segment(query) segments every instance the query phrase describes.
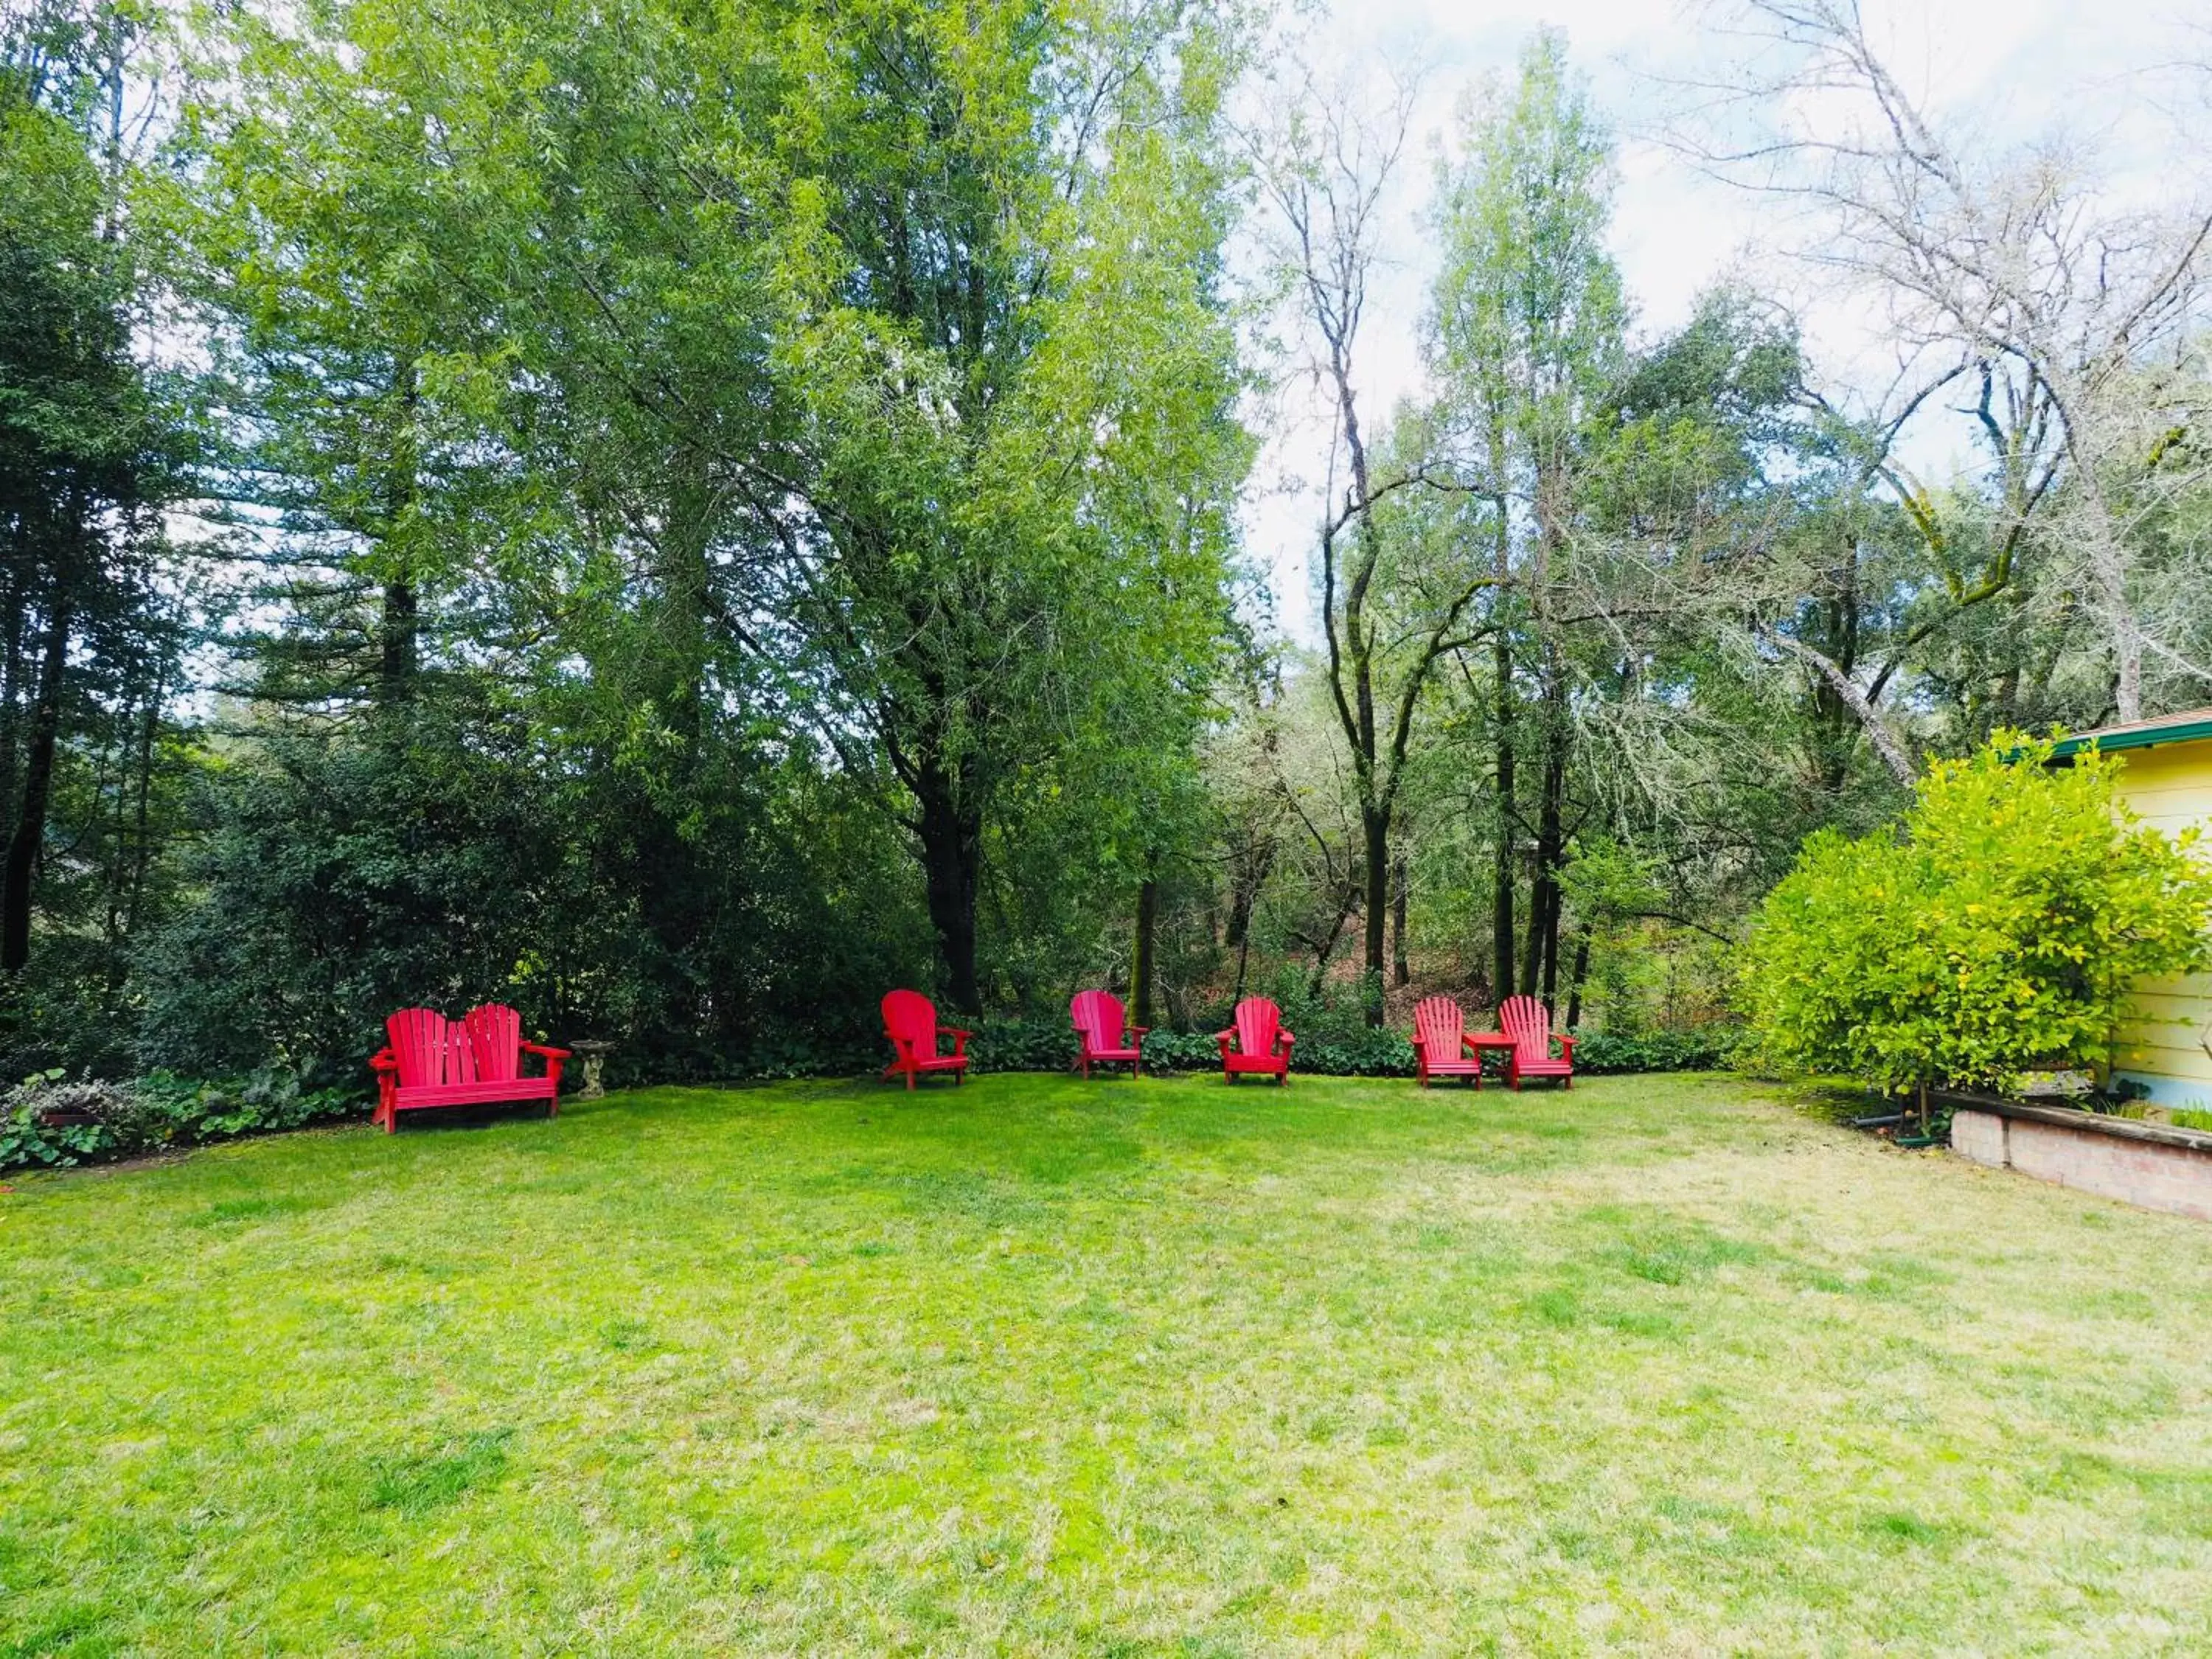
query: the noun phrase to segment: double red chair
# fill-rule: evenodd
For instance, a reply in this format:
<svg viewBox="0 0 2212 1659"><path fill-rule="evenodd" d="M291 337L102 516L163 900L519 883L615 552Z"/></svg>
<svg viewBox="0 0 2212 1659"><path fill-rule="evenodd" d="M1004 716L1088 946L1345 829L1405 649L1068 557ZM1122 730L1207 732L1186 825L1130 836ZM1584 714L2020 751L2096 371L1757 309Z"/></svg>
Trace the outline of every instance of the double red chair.
<svg viewBox="0 0 2212 1659"><path fill-rule="evenodd" d="M393 1133L400 1112L506 1102L544 1100L550 1116L557 1115L557 1096L562 1064L570 1051L522 1040L519 1013L504 1005L485 1005L471 1010L462 1020L450 1020L434 1010L411 1007L392 1015L386 1023L389 1044L370 1060L379 1083L380 1100L372 1120ZM526 1052L543 1056L546 1063L544 1075L526 1078L520 1072L520 1055Z"/></svg>
<svg viewBox="0 0 2212 1659"><path fill-rule="evenodd" d="M1508 1085L1517 1091L1525 1078L1557 1078L1565 1087L1571 1088L1573 1036L1550 1031L1548 1010L1539 999L1525 996L1509 997L1499 1007L1499 1033L1468 1033L1463 1012L1452 998L1439 996L1425 999L1416 1008L1413 1042L1421 1086L1439 1077L1466 1077L1477 1090L1480 1087L1482 1052L1489 1048L1505 1050Z"/></svg>

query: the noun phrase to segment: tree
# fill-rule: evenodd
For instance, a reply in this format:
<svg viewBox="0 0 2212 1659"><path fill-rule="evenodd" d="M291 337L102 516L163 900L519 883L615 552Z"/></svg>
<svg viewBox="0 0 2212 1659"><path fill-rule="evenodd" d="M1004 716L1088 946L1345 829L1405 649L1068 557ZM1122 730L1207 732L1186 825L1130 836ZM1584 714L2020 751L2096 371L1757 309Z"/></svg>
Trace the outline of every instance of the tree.
<svg viewBox="0 0 2212 1659"><path fill-rule="evenodd" d="M980 1006L975 913L987 828L1016 775L1054 757L1186 741L1225 619L1219 595L1229 499L1248 453L1228 409L1237 385L1232 344L1212 278L1225 222L1214 126L1218 39L1175 7L1069 15L1041 29L1021 5L967 16L891 3L839 21L855 73L823 82L818 130L839 148L790 163L820 183L831 252L789 350L805 426L799 514L778 514L792 594L850 710L868 723L906 793L951 1002ZM1162 683L1185 693L1167 731L1133 725Z"/></svg>
<svg viewBox="0 0 2212 1659"><path fill-rule="evenodd" d="M1745 1008L1771 1059L1794 1070L1862 1077L1894 1091L1941 1085L2004 1086L2016 1073L2042 1064L2100 1066L2106 1060L2130 986L2138 976L2191 973L2212 958L2212 873L2195 854L2193 831L2172 839L2135 819L2115 798L2119 762L2089 753L2053 766L2051 744L2004 732L1969 759L1937 762L1922 779L1899 830L1851 841L1831 831L1816 836L1764 905L1741 969Z"/></svg>
<svg viewBox="0 0 2212 1659"><path fill-rule="evenodd" d="M1525 994L1555 975L1571 722L1556 584L1578 514L1578 459L1592 421L1621 365L1626 311L1618 273L1604 247L1611 173L1610 142L1567 65L1563 39L1547 30L1529 42L1513 91L1467 109L1456 152L1441 166L1437 217L1445 254L1435 292L1430 349L1443 414L1465 471L1490 501L1493 582L1514 592L1528 644L1517 659L1513 629L1492 631L1497 851L1493 887L1492 963L1500 990L1514 980L1514 910L1524 676L1534 676L1540 772L1528 933L1518 979Z"/></svg>
<svg viewBox="0 0 2212 1659"><path fill-rule="evenodd" d="M1348 751L1362 841L1357 903L1363 918L1369 1024L1380 1026L1394 859L1393 837L1417 714L1441 663L1486 632L1472 611L1478 596L1502 579L1467 557L1464 535L1433 539L1416 550L1395 549L1385 507L1407 492L1457 491L1452 479L1432 465L1420 423L1407 420L1379 445L1363 422L1359 404L1359 341L1389 191L1403 149L1412 108L1412 87L1400 83L1387 103L1370 110L1358 86L1318 89L1309 76L1305 98L1291 105L1281 128L1260 140L1259 177L1277 218L1278 258L1315 350L1310 370L1333 409L1332 463L1344 466L1340 498L1332 479L1318 538L1321 611L1330 699Z"/></svg>
<svg viewBox="0 0 2212 1659"><path fill-rule="evenodd" d="M123 205L133 165L127 150L125 82L146 27L127 8L52 4L15 12L0 29L0 172L9 180L0 210L0 969L18 975L31 963L34 918L53 915L49 838L57 799L70 800L79 746L89 739L123 774L84 800L112 853L100 866L112 915L134 904L147 872L161 729L181 645L158 592L164 550L161 511L167 498L175 434L134 353L131 326L138 278ZM122 960L117 951L99 975L111 992Z"/></svg>
<svg viewBox="0 0 2212 1659"><path fill-rule="evenodd" d="M2174 349L2201 325L2203 284L2212 263L2212 198L2180 192L2155 214L2116 208L2100 192L2081 144L2060 139L2008 155L1982 155L1916 100L1875 45L1856 0L1745 0L1741 8L1760 52L1730 92L1761 127L1741 143L1702 140L1693 147L1709 163L1764 191L1806 198L1825 212L1830 230L1816 257L1878 299L1907 369L1893 416L1879 423L1887 441L1942 391L1964 387L1967 413L1985 441L1996 524L1978 571L1960 571L1934 499L1879 445L1873 461L1925 537L1952 603L1919 636L2010 587L2024 540L2083 584L2110 663L2110 706L2123 722L2142 717L2147 659L2201 684L2207 675L2148 625L2136 544L2142 496L2191 489L2203 458L2173 453L2169 435L2184 428L2159 386ZM1881 737L1876 707L1887 671L1868 689L1801 640L1791 645Z"/></svg>
<svg viewBox="0 0 2212 1659"><path fill-rule="evenodd" d="M1214 118L1228 41L1206 16L1176 5L934 8L900 1L711 15L648 0L571 15L480 0L428 21L412 0L371 0L338 10L276 14L216 36L200 185L205 292L233 341L260 432L255 498L284 510L293 553L337 576L295 610L327 672L300 681L308 702L343 710L349 664L375 665L372 703L404 707L438 674L507 673L534 711L625 781L632 809L659 828L636 839L641 896L672 960L695 956L698 888L748 820L715 803L794 744L896 814L916 853L949 999L974 1009L987 861L1021 820L1090 779L1120 778L1141 803L1152 755L1186 751L1222 629L1229 501L1249 448L1232 415L1238 378L1216 275L1226 218ZM284 696L286 657L264 651L263 692ZM1101 812L1093 854L1128 825Z"/></svg>

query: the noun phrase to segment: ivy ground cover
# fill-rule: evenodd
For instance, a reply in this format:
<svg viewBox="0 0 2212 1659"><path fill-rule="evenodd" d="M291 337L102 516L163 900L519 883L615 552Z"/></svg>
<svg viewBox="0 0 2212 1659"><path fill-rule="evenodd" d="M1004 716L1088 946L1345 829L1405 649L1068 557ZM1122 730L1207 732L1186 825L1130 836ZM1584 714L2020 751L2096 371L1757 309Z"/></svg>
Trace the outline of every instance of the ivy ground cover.
<svg viewBox="0 0 2212 1659"><path fill-rule="evenodd" d="M2212 1231L1866 1140L1735 1082L1694 1077L1596 1079L1567 1093L1467 1092L1336 1079L1228 1091L1215 1079L1077 1082L1010 1074L911 1095L868 1084L632 1092L541 1120L386 1136L349 1127L214 1147L166 1164L14 1178L0 1200L0 1654L580 1654L2204 1653L2212 1638Z"/></svg>

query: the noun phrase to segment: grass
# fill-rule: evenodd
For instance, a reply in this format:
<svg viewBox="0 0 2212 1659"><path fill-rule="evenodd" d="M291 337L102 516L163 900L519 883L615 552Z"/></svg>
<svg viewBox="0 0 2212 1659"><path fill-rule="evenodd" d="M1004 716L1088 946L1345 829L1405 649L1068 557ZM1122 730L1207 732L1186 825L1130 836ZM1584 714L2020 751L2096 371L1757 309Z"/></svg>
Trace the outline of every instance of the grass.
<svg viewBox="0 0 2212 1659"><path fill-rule="evenodd" d="M1306 1078L1290 1089L995 1077L913 1096L870 1085L641 1092L489 1129L313 1132L212 1149L159 1166L16 1179L0 1201L0 1654L1523 1654L2176 1653L2212 1651L2212 1231L1860 1138L1723 1079L1611 1079L1523 1097Z"/></svg>

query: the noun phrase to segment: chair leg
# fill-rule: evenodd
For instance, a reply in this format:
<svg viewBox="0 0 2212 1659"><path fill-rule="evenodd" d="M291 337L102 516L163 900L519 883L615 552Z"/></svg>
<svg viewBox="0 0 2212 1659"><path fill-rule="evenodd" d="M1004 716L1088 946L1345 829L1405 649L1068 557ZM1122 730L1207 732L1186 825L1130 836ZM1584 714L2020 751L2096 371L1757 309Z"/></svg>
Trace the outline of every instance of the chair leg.
<svg viewBox="0 0 2212 1659"><path fill-rule="evenodd" d="M916 1085L916 1073L908 1070L904 1075L905 1086L907 1091L910 1092L915 1091Z"/></svg>

